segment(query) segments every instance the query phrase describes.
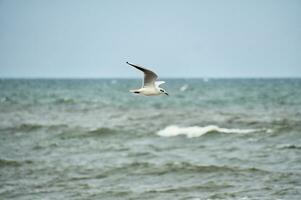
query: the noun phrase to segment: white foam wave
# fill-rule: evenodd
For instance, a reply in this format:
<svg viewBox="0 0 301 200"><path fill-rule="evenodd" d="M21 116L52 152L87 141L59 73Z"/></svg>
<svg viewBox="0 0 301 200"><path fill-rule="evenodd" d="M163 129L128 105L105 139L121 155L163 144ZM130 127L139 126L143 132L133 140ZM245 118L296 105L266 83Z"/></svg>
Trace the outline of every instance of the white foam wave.
<svg viewBox="0 0 301 200"><path fill-rule="evenodd" d="M184 127L180 127L175 125L171 125L157 132L157 135L164 137L172 137L180 135L184 135L188 137L188 138L199 137L206 134L210 132L229 133L245 134L249 133L260 132L269 132L272 130L268 129L233 129L221 128L217 126L213 125L211 125L203 127L196 126Z"/></svg>
<svg viewBox="0 0 301 200"><path fill-rule="evenodd" d="M184 84L186 85L181 86L180 91L183 92L187 90L188 86L188 84Z"/></svg>

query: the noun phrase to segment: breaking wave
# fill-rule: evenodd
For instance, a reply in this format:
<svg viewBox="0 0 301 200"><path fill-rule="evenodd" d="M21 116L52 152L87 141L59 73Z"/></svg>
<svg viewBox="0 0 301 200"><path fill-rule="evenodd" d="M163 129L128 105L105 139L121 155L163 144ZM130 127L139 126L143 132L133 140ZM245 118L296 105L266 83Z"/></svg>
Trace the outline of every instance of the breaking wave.
<svg viewBox="0 0 301 200"><path fill-rule="evenodd" d="M272 132L272 130L263 128L259 129L235 129L221 128L215 125L211 125L203 127L198 126L180 127L175 125L171 125L157 132L157 135L164 137L172 137L176 136L183 135L187 136L188 138L199 137L208 133L213 132L226 133L230 133L245 134L259 132Z"/></svg>

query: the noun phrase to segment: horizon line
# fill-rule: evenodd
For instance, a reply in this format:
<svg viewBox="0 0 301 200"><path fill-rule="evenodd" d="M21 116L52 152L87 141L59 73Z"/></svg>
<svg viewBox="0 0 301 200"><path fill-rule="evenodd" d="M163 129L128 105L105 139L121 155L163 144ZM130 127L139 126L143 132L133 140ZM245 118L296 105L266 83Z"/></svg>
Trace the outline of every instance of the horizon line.
<svg viewBox="0 0 301 200"><path fill-rule="evenodd" d="M215 77L206 76L202 77L163 77L158 78L158 80L165 79L300 79L301 77L301 76L261 76L263 77L257 76L248 76L242 77L244 76L225 77ZM10 76L12 77L7 76L1 77L0 75L0 79L140 79L142 78L134 77L42 77L44 76L38 77L16 77Z"/></svg>

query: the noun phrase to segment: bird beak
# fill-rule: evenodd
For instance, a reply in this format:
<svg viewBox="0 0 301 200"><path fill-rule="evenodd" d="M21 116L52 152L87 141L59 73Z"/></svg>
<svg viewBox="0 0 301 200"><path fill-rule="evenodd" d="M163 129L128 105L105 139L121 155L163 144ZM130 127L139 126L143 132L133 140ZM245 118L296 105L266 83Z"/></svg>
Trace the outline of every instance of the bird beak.
<svg viewBox="0 0 301 200"><path fill-rule="evenodd" d="M169 94L165 92L164 95L165 93L168 97L169 95Z"/></svg>

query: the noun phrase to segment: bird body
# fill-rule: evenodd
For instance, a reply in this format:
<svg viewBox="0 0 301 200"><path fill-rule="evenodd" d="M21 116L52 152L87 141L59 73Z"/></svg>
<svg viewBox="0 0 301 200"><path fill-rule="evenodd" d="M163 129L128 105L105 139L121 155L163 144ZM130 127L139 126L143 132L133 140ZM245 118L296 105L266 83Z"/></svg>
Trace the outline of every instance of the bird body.
<svg viewBox="0 0 301 200"><path fill-rule="evenodd" d="M130 90L130 92L137 94L142 94L146 96L153 96L160 95L161 93L159 89L155 88L149 88L151 87L147 88L144 87L139 89L134 90Z"/></svg>
<svg viewBox="0 0 301 200"><path fill-rule="evenodd" d="M158 77L154 72L143 67L126 62L128 64L143 72L144 73L144 77L142 86L140 89L130 90L130 92L137 94L148 96L155 96L163 94L169 95L168 94L164 89L159 87L162 84L166 82L162 81L156 81Z"/></svg>

